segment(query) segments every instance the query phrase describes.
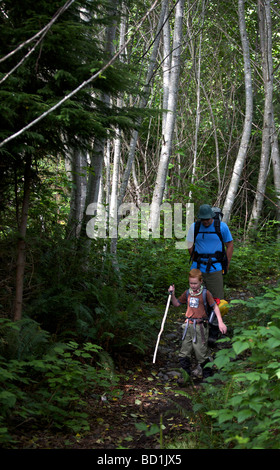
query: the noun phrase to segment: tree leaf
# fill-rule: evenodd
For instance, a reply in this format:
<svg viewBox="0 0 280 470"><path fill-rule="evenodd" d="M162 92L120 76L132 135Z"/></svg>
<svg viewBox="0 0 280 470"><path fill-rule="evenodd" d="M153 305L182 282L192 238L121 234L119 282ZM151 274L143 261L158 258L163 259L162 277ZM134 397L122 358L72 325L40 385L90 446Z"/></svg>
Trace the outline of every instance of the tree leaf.
<svg viewBox="0 0 280 470"><path fill-rule="evenodd" d="M237 341L233 343L233 348L235 352L237 355L241 353L247 349L250 348L250 343L247 341Z"/></svg>

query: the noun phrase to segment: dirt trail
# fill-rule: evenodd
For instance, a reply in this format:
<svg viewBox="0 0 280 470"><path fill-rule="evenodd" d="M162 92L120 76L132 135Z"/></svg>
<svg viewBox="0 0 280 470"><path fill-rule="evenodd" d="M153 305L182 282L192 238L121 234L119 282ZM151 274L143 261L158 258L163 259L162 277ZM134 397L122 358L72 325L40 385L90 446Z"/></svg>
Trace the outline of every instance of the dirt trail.
<svg viewBox="0 0 280 470"><path fill-rule="evenodd" d="M16 448L60 449L160 449L160 439L178 439L186 432L192 432L193 426L185 415L192 406L190 400L176 392L184 390L177 385L177 380L180 375L177 357L177 352L180 342L180 330L181 322L177 315L175 319L170 315L166 323L161 339L155 364L152 363L153 349L150 350L151 362L146 361L141 363L134 364L129 361L127 367L123 364L121 380L117 386L120 392L115 398L99 395L97 390L88 396L88 405L86 411L89 416L91 431L83 434L53 434L50 429L37 432L27 428L21 430L22 434L16 437L21 439ZM161 425L163 425L162 437L159 431Z"/></svg>
<svg viewBox="0 0 280 470"><path fill-rule="evenodd" d="M91 431L83 434L53 434L50 429L34 433L33 429L23 429L19 444L17 448L65 449L160 449L160 442L178 441L185 438L185 434L196 430L191 416L192 401L181 393L186 390L190 396L195 396L201 385L201 377L199 369L194 362L193 369L193 381L189 383L183 388L178 386L177 379L181 376L178 360L178 354L181 343L182 330L181 325L184 319L184 313L171 307L162 333L155 365L152 362L155 345L151 345L150 351L142 362L133 362L131 355L127 358L127 365L124 359L119 370L121 374L120 381L117 386L119 394L113 398L102 394L95 390L93 395L89 393L87 406L84 411L88 413ZM158 432L163 424L162 435Z"/></svg>

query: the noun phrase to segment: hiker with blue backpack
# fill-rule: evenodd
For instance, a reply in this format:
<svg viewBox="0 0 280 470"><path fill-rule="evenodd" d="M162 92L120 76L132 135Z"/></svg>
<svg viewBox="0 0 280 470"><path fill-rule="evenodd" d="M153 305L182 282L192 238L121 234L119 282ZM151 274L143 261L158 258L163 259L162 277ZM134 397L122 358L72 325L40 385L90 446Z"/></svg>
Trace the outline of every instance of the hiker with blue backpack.
<svg viewBox="0 0 280 470"><path fill-rule="evenodd" d="M199 269L202 273L204 285L211 293L218 303L224 297L224 286L223 277L228 271L233 252L233 239L230 231L226 223L222 222L223 215L219 208L212 207L206 204L200 205L197 221L192 224L187 235L188 249L192 260L191 269ZM218 337L219 333L217 322L210 326L209 343L214 344Z"/></svg>
<svg viewBox="0 0 280 470"><path fill-rule="evenodd" d="M209 361L209 350L208 346L209 326L209 318L207 306L213 311L217 319L219 329L222 334L226 334L227 328L223 321L219 308L212 295L202 284L203 280L201 271L197 269L192 269L189 274L189 289L184 292L178 299L175 296L175 289L174 285L169 287L168 292L171 293L171 299L173 306L178 307L183 304L187 304L186 319L183 325L183 331L182 344L179 355L179 362L183 370L189 375L191 375L191 360L192 352L194 352L197 362L202 367L203 380L211 375L211 368L205 366Z"/></svg>

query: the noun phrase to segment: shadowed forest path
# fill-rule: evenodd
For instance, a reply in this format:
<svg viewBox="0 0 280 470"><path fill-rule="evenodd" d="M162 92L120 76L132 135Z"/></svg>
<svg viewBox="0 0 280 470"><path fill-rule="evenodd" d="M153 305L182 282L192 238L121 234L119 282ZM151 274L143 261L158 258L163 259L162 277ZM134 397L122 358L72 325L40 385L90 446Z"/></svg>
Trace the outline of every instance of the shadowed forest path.
<svg viewBox="0 0 280 470"><path fill-rule="evenodd" d="M134 362L130 359L124 360L119 368L120 378L117 388L119 392L114 398L100 395L96 389L92 395L89 391L87 405L84 411L88 413L91 431L83 435L52 433L51 429L44 429L40 433L28 428L28 423L16 436L19 440L17 448L50 449L153 449L161 448L160 441L164 442L168 435L168 441L182 438L182 434L193 431L193 423L184 414L191 410L191 402L184 396L180 395L180 390L187 390L177 386L177 379L180 375L177 357L177 350L179 346L181 334L180 327L182 322L180 318L181 314L169 312L160 343L155 364L152 363L154 344L149 353L152 362L148 362L148 354L143 362ZM160 436L160 425L163 425L162 436ZM194 385L193 392L200 385Z"/></svg>
<svg viewBox="0 0 280 470"><path fill-rule="evenodd" d="M183 387L178 386L177 381L181 374L178 362L178 352L180 347L182 334L181 325L185 315L181 310L170 307L160 342L155 365L152 361L155 344L151 345L149 352L141 362L138 357L135 361L129 356L121 361L117 371L120 377L115 397L103 395L95 389L94 393L88 392L87 403L84 410L88 415L91 431L81 434L52 433L52 429L45 429L39 432L28 427L28 423L19 431L16 437L19 441L16 448L34 449L159 449L167 445L172 449L172 442L186 441L186 435L197 430L199 422L192 410L192 401L191 397L195 397L202 385L201 377L195 363L192 380ZM227 324L227 318L230 313L224 318Z"/></svg>

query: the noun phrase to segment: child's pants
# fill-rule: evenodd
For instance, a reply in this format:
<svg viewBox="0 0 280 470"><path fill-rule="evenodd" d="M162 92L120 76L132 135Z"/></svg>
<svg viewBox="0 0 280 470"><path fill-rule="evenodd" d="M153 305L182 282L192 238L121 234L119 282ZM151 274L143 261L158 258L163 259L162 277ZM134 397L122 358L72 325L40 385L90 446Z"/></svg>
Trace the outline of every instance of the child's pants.
<svg viewBox="0 0 280 470"><path fill-rule="evenodd" d="M208 343L209 330L209 326L208 322L194 323L189 321L186 334L184 339L182 343L181 349L179 353L179 361L182 363L181 359L186 359L191 360L191 355L192 351L194 351L198 364L202 364L209 360ZM187 325L185 322L182 326L184 330Z"/></svg>

